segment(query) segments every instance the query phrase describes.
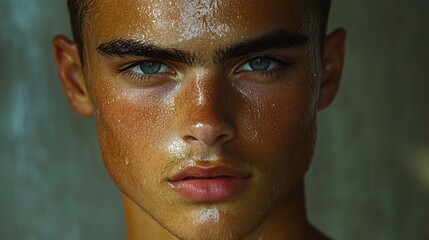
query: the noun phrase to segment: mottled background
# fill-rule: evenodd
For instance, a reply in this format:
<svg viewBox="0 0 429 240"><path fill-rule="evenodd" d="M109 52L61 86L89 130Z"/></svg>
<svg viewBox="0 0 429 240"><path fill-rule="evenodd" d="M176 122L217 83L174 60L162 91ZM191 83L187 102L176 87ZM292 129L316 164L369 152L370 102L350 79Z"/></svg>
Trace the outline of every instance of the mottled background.
<svg viewBox="0 0 429 240"><path fill-rule="evenodd" d="M313 165L307 177L309 215L314 223L336 239L429 239L429 35L428 18L429 0L336 0L334 4L330 26L345 26L348 30L347 57L343 83L337 100L330 109L320 114L318 145ZM76 116L69 108L63 96L53 63L50 42L53 35L59 33L70 34L65 1L37 0L0 0L0 104L1 150L0 173L0 239L53 239L124 239L125 235L120 195L101 164L93 120Z"/></svg>

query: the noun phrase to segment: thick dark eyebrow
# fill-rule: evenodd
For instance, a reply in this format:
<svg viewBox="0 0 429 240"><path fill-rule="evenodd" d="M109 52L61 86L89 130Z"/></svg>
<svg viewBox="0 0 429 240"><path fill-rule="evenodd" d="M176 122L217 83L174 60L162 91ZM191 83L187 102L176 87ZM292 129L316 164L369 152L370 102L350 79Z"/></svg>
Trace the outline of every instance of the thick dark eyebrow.
<svg viewBox="0 0 429 240"><path fill-rule="evenodd" d="M162 48L148 43L130 39L118 39L99 45L97 48L98 52L103 55L110 56L115 56L123 58L127 56L148 57L159 59L166 59L178 62L181 62L191 66L196 64L197 60L197 56L193 53L172 48Z"/></svg>
<svg viewBox="0 0 429 240"><path fill-rule="evenodd" d="M275 49L285 49L302 47L309 42L309 37L303 34L286 30L278 30L259 37L236 43L231 46L220 48L216 50L212 58L215 63L222 63L229 59L241 56L265 51ZM165 59L184 63L190 66L195 66L198 62L202 62L202 57L197 56L197 54L173 48L164 48L153 45L152 44L131 39L117 39L100 45L96 48L101 55L123 57L130 56L147 57L164 60Z"/></svg>
<svg viewBox="0 0 429 240"><path fill-rule="evenodd" d="M229 59L250 54L255 53L271 50L280 49L285 49L298 48L306 45L309 41L309 37L303 34L286 30L279 30L272 32L256 38L243 41L237 43L225 48L219 48L216 52L213 59L216 63L220 63L224 62Z"/></svg>

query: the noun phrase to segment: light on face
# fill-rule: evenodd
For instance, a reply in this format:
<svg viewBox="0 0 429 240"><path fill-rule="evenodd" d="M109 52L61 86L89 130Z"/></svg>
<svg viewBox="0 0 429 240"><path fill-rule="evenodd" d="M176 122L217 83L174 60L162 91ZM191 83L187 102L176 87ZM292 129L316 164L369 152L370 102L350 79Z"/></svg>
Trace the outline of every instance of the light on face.
<svg viewBox="0 0 429 240"><path fill-rule="evenodd" d="M187 155L186 152L186 145L184 141L177 139L177 140L170 141L172 142L168 145L167 149L170 156L174 156L177 159L185 159Z"/></svg>
<svg viewBox="0 0 429 240"><path fill-rule="evenodd" d="M179 7L180 11L181 28L183 29L180 33L180 40L182 41L189 40L195 38L200 37L207 33L211 33L215 36L220 37L225 36L225 33L229 32L230 28L227 24L219 20L216 15L219 9L218 0L200 0L198 1L183 1Z"/></svg>
<svg viewBox="0 0 429 240"><path fill-rule="evenodd" d="M193 223L199 225L208 223L212 222L214 223L218 223L220 218L220 212L218 208L216 207L212 207L210 208L201 210L194 213L194 218Z"/></svg>

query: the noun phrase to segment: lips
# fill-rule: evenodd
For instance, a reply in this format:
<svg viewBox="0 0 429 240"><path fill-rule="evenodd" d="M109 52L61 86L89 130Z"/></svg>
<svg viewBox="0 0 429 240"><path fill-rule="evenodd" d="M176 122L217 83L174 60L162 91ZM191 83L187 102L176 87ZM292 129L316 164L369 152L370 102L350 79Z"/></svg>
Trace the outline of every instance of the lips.
<svg viewBox="0 0 429 240"><path fill-rule="evenodd" d="M250 180L251 174L245 171L227 166L202 167L198 166L194 167L188 167L178 172L169 178L169 183L172 188L183 197L191 201L200 202L206 202L225 201L236 196L246 188Z"/></svg>

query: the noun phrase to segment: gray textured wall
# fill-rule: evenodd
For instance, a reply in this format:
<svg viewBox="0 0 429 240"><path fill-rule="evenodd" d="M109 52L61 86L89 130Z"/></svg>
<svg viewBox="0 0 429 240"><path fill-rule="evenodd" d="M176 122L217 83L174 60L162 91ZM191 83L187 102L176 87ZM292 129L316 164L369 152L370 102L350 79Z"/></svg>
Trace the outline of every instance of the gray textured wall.
<svg viewBox="0 0 429 240"><path fill-rule="evenodd" d="M308 186L310 214L318 225L339 239L429 239L429 25L429 1L425 0L404 1L400 0L334 0L334 8L331 25L344 25L349 30L346 67L340 93L332 108L320 115L319 138L316 158L308 178Z"/></svg>
<svg viewBox="0 0 429 240"><path fill-rule="evenodd" d="M56 33L69 33L69 26L65 1L37 0L0 0L0 68L1 126L0 197L0 239L29 239L53 240L60 239L70 240L79 239L124 239L124 228L120 195L104 170L99 153L93 120L82 118L74 114L63 96L58 76L54 68L51 46L51 38Z"/></svg>
<svg viewBox="0 0 429 240"><path fill-rule="evenodd" d="M405 1L399 0L339 0L334 2L331 26L346 26L349 34L345 74L339 95L332 108L320 114L318 149L307 180L309 214L314 223L336 239L429 239L429 53L428 0ZM62 95L59 81L53 65L50 38L57 33L69 33L65 1L33 0L0 0L0 99L1 156L0 167L0 239L123 239L125 235L119 192L110 180L102 165L96 139L93 120L76 116L69 108Z"/></svg>

